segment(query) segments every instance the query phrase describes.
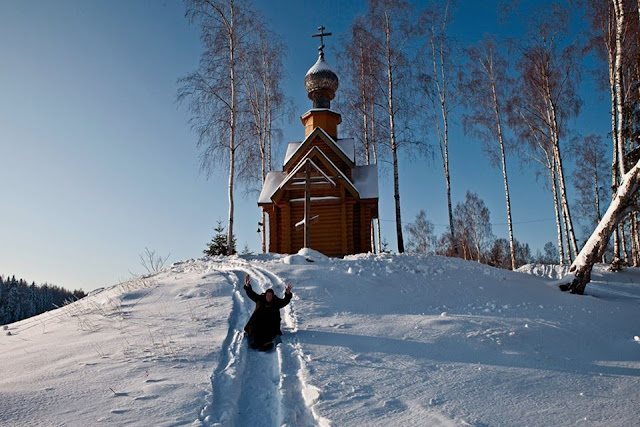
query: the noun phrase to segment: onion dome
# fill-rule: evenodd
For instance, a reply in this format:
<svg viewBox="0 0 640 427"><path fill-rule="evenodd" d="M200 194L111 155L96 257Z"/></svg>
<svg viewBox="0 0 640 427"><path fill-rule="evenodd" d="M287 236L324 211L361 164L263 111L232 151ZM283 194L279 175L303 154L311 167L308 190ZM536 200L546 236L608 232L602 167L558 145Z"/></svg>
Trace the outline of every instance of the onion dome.
<svg viewBox="0 0 640 427"><path fill-rule="evenodd" d="M324 59L324 55L321 50L317 61L307 72L304 79L305 87L309 97L313 102L313 108L330 108L330 101L335 97L335 93L339 85L338 77Z"/></svg>

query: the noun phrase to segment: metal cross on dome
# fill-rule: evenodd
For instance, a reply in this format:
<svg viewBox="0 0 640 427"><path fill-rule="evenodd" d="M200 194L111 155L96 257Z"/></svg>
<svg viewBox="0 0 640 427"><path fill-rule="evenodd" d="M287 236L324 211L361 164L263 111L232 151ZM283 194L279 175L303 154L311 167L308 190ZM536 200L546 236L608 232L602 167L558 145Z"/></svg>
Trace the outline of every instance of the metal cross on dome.
<svg viewBox="0 0 640 427"><path fill-rule="evenodd" d="M318 28L319 33L315 34L314 34L310 37L320 37L320 45L318 48L320 57L324 57L324 53L323 50L325 46L323 42L323 37L332 35L332 33L324 33L325 27L321 25Z"/></svg>

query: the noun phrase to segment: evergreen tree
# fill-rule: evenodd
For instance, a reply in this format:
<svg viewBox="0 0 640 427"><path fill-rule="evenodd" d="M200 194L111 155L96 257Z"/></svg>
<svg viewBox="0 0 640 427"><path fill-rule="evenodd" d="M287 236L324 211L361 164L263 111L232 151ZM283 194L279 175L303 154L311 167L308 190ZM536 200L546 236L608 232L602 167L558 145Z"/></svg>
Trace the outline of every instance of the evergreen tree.
<svg viewBox="0 0 640 427"><path fill-rule="evenodd" d="M495 239L492 247L488 254L487 263L492 266L505 269L512 269L511 254L511 249L509 241L503 237ZM514 239L513 244L515 258L517 262L517 265L524 265L533 261L530 251L530 246L526 243L522 244L516 239ZM554 249L556 248L551 244Z"/></svg>
<svg viewBox="0 0 640 427"><path fill-rule="evenodd" d="M16 280L15 276L5 279L0 276L0 325L14 322L28 318L56 308L61 307L71 301L77 300L87 295L83 291L79 290L72 292L60 287L46 284L38 287L33 281L30 285L23 279Z"/></svg>
<svg viewBox="0 0 640 427"><path fill-rule="evenodd" d="M22 316L19 298L19 294L16 282L12 282L8 293L6 310L10 321L16 321L22 319L21 314Z"/></svg>
<svg viewBox="0 0 640 427"><path fill-rule="evenodd" d="M227 234L225 228L222 224L222 221L217 221L217 226L214 230L215 234L211 241L207 246L207 248L203 251L205 255L209 256L224 255L230 253L235 254L236 252L236 239L233 235L232 244L232 249L229 253L227 244Z"/></svg>

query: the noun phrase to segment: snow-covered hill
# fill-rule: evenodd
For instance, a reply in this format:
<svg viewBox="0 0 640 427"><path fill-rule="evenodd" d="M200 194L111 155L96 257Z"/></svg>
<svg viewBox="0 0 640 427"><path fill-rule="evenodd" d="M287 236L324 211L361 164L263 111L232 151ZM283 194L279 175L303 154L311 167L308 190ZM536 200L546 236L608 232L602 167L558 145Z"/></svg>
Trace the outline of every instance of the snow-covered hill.
<svg viewBox="0 0 640 427"><path fill-rule="evenodd" d="M324 426L328 425L399 426L462 425L485 426L628 426L640 424L640 341L640 289L640 270L629 269L615 275L597 267L584 297L559 292L552 282L556 269L529 266L515 273L457 259L403 255L362 255L332 260L310 251L291 256L270 255L208 258L177 263L159 273L97 291L77 303L7 326L0 337L0 425L23 426L151 425ZM242 330L253 306L241 287L245 274L251 274L255 290L273 287L280 296L287 281L294 285L294 300L283 312L283 342L271 354L249 351ZM546 274L545 279L527 273Z"/></svg>

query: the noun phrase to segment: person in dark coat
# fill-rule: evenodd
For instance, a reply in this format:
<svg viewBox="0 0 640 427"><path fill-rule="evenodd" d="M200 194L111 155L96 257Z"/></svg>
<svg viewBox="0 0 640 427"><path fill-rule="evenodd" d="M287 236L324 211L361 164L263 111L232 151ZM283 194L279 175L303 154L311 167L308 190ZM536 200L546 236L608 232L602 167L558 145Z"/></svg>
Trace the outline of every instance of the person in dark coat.
<svg viewBox="0 0 640 427"><path fill-rule="evenodd" d="M291 284L287 284L285 291L284 299L276 296L273 289L268 289L263 293L259 295L252 290L250 277L247 273L245 280L244 289L250 299L256 303L255 308L249 320L244 329L249 338L249 344L251 348L263 350L268 350L273 347L273 341L278 335L282 335L280 327L280 309L286 306L290 301L292 297Z"/></svg>

